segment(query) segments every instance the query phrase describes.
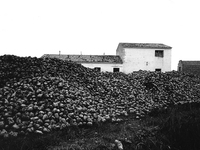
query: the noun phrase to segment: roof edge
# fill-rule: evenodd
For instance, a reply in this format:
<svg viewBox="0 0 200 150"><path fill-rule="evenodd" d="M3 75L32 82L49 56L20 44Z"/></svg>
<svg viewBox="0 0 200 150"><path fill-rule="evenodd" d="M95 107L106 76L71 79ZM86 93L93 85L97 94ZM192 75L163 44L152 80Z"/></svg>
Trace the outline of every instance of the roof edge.
<svg viewBox="0 0 200 150"><path fill-rule="evenodd" d="M124 43L120 42L118 45L119 48L120 44L123 48L147 48L152 49L157 48L168 49L172 49L172 47L164 44L162 43Z"/></svg>

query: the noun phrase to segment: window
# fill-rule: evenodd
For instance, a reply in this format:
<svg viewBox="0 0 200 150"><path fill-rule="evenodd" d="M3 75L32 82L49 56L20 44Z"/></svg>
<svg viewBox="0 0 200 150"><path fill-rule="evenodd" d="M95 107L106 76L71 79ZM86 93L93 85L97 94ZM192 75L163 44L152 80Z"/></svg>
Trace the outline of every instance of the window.
<svg viewBox="0 0 200 150"><path fill-rule="evenodd" d="M161 72L161 70L162 69L158 68L154 70L157 72Z"/></svg>
<svg viewBox="0 0 200 150"><path fill-rule="evenodd" d="M118 68L113 68L113 72L119 72L121 70Z"/></svg>
<svg viewBox="0 0 200 150"><path fill-rule="evenodd" d="M101 68L100 67L96 67L93 69L99 72L101 71Z"/></svg>
<svg viewBox="0 0 200 150"><path fill-rule="evenodd" d="M181 67L179 67L178 71L182 71Z"/></svg>
<svg viewBox="0 0 200 150"><path fill-rule="evenodd" d="M164 57L164 51L162 50L155 50L155 57Z"/></svg>

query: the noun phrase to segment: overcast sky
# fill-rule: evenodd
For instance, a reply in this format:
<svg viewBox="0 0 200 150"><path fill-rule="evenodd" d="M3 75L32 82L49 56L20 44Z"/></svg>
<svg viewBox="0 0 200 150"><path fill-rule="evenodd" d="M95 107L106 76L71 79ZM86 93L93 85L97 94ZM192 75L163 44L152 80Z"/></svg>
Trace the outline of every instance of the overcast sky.
<svg viewBox="0 0 200 150"><path fill-rule="evenodd" d="M33 56L40 57L44 54L58 54L60 50L62 54L93 54L104 54L115 55L117 46L119 42L138 43L162 43L172 47L172 70L177 70L177 65L179 60L200 60L200 1L198 0L53 0L0 0L0 55L9 54L13 54L19 56Z"/></svg>

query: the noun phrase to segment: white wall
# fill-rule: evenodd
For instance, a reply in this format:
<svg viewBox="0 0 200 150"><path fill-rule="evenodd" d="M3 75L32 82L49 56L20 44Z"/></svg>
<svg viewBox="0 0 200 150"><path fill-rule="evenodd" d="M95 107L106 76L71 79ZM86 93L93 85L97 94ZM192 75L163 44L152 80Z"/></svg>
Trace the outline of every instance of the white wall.
<svg viewBox="0 0 200 150"><path fill-rule="evenodd" d="M161 72L171 71L171 49L151 49L133 48L125 48L121 50L117 50L117 55L126 55L121 57L123 61L123 71L126 73L130 73L133 71L144 70L155 71L155 69L160 69L163 71ZM164 57L155 57L155 50L164 50ZM125 52L120 52L120 51L124 51Z"/></svg>
<svg viewBox="0 0 200 150"><path fill-rule="evenodd" d="M100 63L80 63L84 66L90 68L100 67L101 69L101 71L106 72L106 71L111 72L113 72L113 68L120 68L120 72L123 72L123 64L114 64Z"/></svg>

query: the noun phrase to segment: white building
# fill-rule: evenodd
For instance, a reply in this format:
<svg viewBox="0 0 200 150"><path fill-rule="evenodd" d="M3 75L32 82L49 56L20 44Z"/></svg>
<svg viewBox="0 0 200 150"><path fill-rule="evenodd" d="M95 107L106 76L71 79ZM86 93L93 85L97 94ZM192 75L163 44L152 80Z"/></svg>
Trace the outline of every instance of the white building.
<svg viewBox="0 0 200 150"><path fill-rule="evenodd" d="M45 54L41 57L45 57L58 58L63 60L72 61L79 63L86 67L93 68L94 68L100 71L117 72L131 73L131 72L140 70L157 71L163 71L161 72L171 71L171 50L172 48L168 46L163 44L151 43L119 43L119 44L116 51L116 55L73 55L49 54Z"/></svg>
<svg viewBox="0 0 200 150"><path fill-rule="evenodd" d="M119 55L121 58L123 62L123 72L126 73L130 73L134 71L142 70L155 71L163 71L161 72L171 71L171 51L172 47L163 44L153 43L119 43L118 47L116 51L116 55Z"/></svg>

